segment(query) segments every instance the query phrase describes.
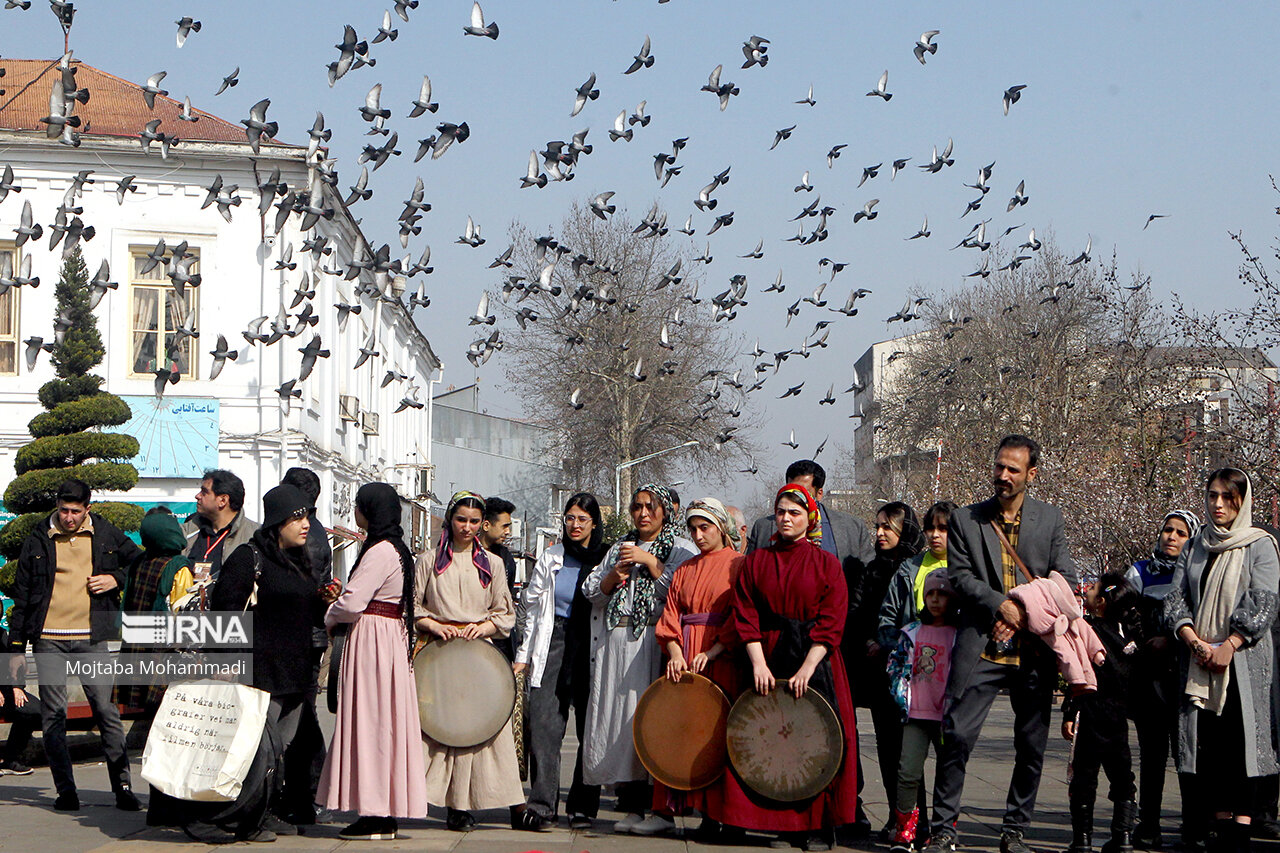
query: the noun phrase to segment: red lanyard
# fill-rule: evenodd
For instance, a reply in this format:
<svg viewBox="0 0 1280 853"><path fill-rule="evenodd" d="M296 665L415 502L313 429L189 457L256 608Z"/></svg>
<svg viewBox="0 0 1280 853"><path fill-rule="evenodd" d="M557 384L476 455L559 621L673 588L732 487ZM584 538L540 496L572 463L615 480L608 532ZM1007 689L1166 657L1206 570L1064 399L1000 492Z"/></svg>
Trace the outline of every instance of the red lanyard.
<svg viewBox="0 0 1280 853"><path fill-rule="evenodd" d="M208 544L205 552L204 559L207 561L211 552L218 546L229 533L229 526L216 540L212 540L212 536L207 536L206 540Z"/></svg>

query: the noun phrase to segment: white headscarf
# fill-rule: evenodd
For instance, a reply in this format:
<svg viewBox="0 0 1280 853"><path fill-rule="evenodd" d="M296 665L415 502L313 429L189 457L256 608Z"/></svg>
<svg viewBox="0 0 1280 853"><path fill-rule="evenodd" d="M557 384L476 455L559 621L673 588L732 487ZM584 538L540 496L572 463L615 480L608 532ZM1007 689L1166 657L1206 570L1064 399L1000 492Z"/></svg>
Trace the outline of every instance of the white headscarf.
<svg viewBox="0 0 1280 853"><path fill-rule="evenodd" d="M1246 485L1238 514L1229 527L1223 528L1213 521L1206 496L1206 521L1192 547L1217 556L1210 571L1195 617L1194 632L1206 642L1216 644L1226 641L1231 633L1230 618L1235 608L1244 569L1245 549L1254 542L1271 536L1267 532L1252 526L1252 489L1247 475L1243 475ZM1230 667L1218 674L1201 666L1193 657L1190 664L1185 692L1195 707L1209 710L1220 716L1225 707L1231 671Z"/></svg>

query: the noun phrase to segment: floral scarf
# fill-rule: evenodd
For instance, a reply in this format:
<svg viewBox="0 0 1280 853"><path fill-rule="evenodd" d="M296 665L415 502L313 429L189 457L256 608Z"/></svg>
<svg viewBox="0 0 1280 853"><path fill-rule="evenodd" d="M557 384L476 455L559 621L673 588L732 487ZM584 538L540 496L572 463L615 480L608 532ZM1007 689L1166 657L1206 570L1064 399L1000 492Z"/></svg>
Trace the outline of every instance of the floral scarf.
<svg viewBox="0 0 1280 853"><path fill-rule="evenodd" d="M818 503L807 490L804 486L794 483L782 486L775 498L775 507L779 498L787 497L806 507L808 516L808 525L805 536L810 543L816 546L820 546L822 537L822 520ZM775 532L773 539L778 540Z"/></svg>
<svg viewBox="0 0 1280 853"><path fill-rule="evenodd" d="M623 617L624 590L628 581L635 584L631 597L630 632L633 639L639 639L653 623L656 606L656 582L648 572L636 573L616 589L610 598L606 610L606 627L611 630L619 626ZM633 491L632 502L642 491L651 494L662 506L664 513L664 523L650 551L664 565L670 557L679 528L675 518L670 491L664 486L650 482ZM639 532L633 529L618 542L638 542Z"/></svg>
<svg viewBox="0 0 1280 853"><path fill-rule="evenodd" d="M439 575L451 564L453 557L451 519L458 504L465 499L474 499L484 506L484 498L473 492L463 490L456 493L451 497L444 519L444 525L434 567L435 574ZM477 569L482 586L487 588L492 579L492 572L486 552L478 540L474 540L471 551L473 563Z"/></svg>
<svg viewBox="0 0 1280 853"><path fill-rule="evenodd" d="M1173 571L1179 555L1169 556L1159 547L1159 536L1148 565L1148 571L1153 575L1171 575ZM1201 524L1200 520L1191 510L1171 510L1162 520L1162 526L1170 518L1178 518L1187 526L1189 533L1189 541L1193 541L1197 538Z"/></svg>

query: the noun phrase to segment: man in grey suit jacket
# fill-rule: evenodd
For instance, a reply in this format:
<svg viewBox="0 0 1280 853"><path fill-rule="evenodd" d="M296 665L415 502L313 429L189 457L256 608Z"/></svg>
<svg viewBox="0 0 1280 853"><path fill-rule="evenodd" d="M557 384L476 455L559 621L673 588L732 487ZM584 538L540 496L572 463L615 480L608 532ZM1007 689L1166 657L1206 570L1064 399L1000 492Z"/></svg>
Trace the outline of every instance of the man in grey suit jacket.
<svg viewBox="0 0 1280 853"><path fill-rule="evenodd" d="M1026 579L1005 551L993 524L999 524L1032 575L1045 576L1056 569L1074 588L1078 578L1066 545L1062 513L1057 508L1025 496L1036 476L1040 449L1034 439L1014 434L1002 440L996 454L993 473L994 497L953 512L948 528L948 574L958 599L960 620L953 650L941 749L938 754L934 793L933 836L924 853L953 853L967 761L998 690L1007 687L1015 717L1014 734L1015 757L1000 841L1000 853L1031 853L1023 837L1030 823L1041 774L1057 677L1056 660L1043 641L1023 631L1027 617L1020 604L1007 596L1010 589Z"/></svg>

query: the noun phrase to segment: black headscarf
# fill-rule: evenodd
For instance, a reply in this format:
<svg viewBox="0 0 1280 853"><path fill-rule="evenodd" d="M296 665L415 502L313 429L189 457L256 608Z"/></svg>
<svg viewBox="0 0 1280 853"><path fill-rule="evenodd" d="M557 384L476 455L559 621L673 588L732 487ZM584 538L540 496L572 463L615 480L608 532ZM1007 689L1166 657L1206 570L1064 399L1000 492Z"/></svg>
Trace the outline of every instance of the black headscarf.
<svg viewBox="0 0 1280 853"><path fill-rule="evenodd" d="M414 642L414 584L415 578L414 559L405 541L401 521L402 513L399 496L390 484L374 482L363 485L357 492L355 504L367 523L365 540L357 557L352 573L358 570L367 551L377 543L386 541L391 543L400 557L403 580L401 600L401 607L407 631L409 654L411 658Z"/></svg>
<svg viewBox="0 0 1280 853"><path fill-rule="evenodd" d="M922 528L915 512L908 504L896 500L880 507L877 514L882 513L895 522L897 518L901 514L901 530L897 531L899 535L899 542L892 548L882 552L876 545L877 557L883 557L895 565L895 566L924 550L925 544Z"/></svg>
<svg viewBox="0 0 1280 853"><path fill-rule="evenodd" d="M610 545L604 542L604 527L598 502L591 496L593 500L580 500L582 494L572 496L568 502L571 507L583 509L591 517L593 524L591 533L586 544L575 542L570 538L566 529L562 529L562 542L566 554L579 562L584 570L590 570L597 566L608 552Z"/></svg>
<svg viewBox="0 0 1280 853"><path fill-rule="evenodd" d="M856 576L846 578L849 588L849 610L842 644L847 649L856 649L859 653L856 659L862 661L866 657L860 654L863 644L877 635L879 609L886 596L892 577L903 562L924 550L924 540L921 526L913 509L905 503L896 501L879 506L878 514L883 513L896 522L900 516L899 542L892 548L881 550L877 544L874 559ZM875 662L883 675L883 661L879 660Z"/></svg>

